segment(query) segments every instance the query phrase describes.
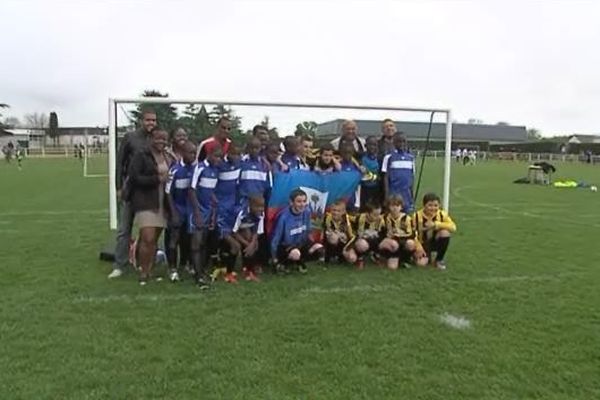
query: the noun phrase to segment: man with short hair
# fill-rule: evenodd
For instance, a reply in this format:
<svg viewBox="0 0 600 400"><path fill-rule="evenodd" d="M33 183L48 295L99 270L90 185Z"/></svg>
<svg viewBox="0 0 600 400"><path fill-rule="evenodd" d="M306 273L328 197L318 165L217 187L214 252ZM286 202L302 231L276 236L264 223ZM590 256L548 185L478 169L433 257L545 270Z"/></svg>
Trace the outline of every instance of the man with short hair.
<svg viewBox="0 0 600 400"><path fill-rule="evenodd" d="M157 125L157 121L156 112L150 108L144 108L142 111L141 127L136 131L126 134L120 144L117 155L116 166L116 180L117 196L121 203L116 240L115 253L115 259L113 270L107 278L116 278L121 276L129 261L129 247L134 216L127 194L128 190L128 167L133 156L136 152L145 148L148 144L151 133Z"/></svg>
<svg viewBox="0 0 600 400"><path fill-rule="evenodd" d="M197 156L198 161L202 161L213 152L216 147L221 148L223 156L227 154L231 143L232 142L229 136L232 129L231 125L231 121L228 117L224 116L217 121L215 133L209 138L202 141L198 147Z"/></svg>
<svg viewBox="0 0 600 400"><path fill-rule="evenodd" d="M255 125L252 130L252 135L260 140L261 146L261 156L264 156L264 152L268 143L269 143L270 139L269 132L267 128L265 126L261 125Z"/></svg>
<svg viewBox="0 0 600 400"><path fill-rule="evenodd" d="M355 156L360 156L364 153L366 148L364 139L358 136L358 128L356 122L352 120L345 120L342 124L342 129L341 136L331 141L331 145L335 148L334 149L339 151L342 147L341 144L346 143L351 143L354 148Z"/></svg>
<svg viewBox="0 0 600 400"><path fill-rule="evenodd" d="M394 135L396 132L396 125L392 119L387 118L383 120L381 127L382 136L381 137L378 144L379 152L379 157L381 161L386 155L391 153L395 150L394 141Z"/></svg>

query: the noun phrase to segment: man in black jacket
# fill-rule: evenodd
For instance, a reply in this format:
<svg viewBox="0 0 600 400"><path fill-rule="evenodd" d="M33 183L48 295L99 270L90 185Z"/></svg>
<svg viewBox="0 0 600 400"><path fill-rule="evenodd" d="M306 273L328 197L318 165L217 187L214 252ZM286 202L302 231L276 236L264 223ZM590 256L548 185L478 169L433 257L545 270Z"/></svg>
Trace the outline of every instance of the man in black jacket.
<svg viewBox="0 0 600 400"><path fill-rule="evenodd" d="M134 132L126 134L120 144L117 156L116 167L116 178L117 196L120 201L120 212L116 239L115 256L115 262L112 271L107 278L116 278L121 276L129 261L129 244L131 236L134 214L130 203L124 194L127 192L127 171L134 153L142 149L148 145L150 135L152 131L157 125L157 120L155 111L149 108L142 111L142 126Z"/></svg>

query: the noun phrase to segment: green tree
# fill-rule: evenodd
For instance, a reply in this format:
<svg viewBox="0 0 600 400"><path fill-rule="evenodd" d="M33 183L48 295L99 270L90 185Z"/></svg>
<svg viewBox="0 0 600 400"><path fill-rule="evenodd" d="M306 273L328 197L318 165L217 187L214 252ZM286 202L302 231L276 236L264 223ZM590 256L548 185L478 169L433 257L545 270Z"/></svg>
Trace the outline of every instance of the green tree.
<svg viewBox="0 0 600 400"><path fill-rule="evenodd" d="M138 129L140 126L143 108L151 107L156 113L158 126L170 132L173 129L177 126L178 118L177 110L172 104L156 103L146 103L142 104L138 104L135 110L131 112L129 119ZM142 97L146 97L151 98L151 97L168 98L168 93L163 94L159 91L155 90L146 90L142 93Z"/></svg>
<svg viewBox="0 0 600 400"><path fill-rule="evenodd" d="M52 138L55 145L56 145L58 136L58 119L57 114L56 112L52 112L50 113L49 122L49 126L47 132L48 136Z"/></svg>
<svg viewBox="0 0 600 400"><path fill-rule="evenodd" d="M305 121L296 125L296 129L295 134L297 136L302 136L307 135L314 138L316 135L317 127L317 123L313 121Z"/></svg>
<svg viewBox="0 0 600 400"><path fill-rule="evenodd" d="M191 138L197 141L202 138L205 138L209 136L213 133L214 127L211 123L208 113L204 105L197 106L199 105L189 104L182 113L183 114L177 121L179 125L186 129Z"/></svg>
<svg viewBox="0 0 600 400"><path fill-rule="evenodd" d="M5 109L10 107L9 105L4 103L0 103L0 110ZM6 127L5 126L2 120L2 114L0 111L0 128Z"/></svg>
<svg viewBox="0 0 600 400"><path fill-rule="evenodd" d="M542 139L542 137L541 133L538 129L534 128L531 128L527 129L527 139L531 141L537 141Z"/></svg>

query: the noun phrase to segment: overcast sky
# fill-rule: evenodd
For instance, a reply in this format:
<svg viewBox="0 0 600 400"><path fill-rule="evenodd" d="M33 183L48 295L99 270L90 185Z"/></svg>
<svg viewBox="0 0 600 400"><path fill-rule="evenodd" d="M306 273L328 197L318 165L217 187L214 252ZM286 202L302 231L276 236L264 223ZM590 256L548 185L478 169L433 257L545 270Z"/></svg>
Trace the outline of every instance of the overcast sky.
<svg viewBox="0 0 600 400"><path fill-rule="evenodd" d="M600 2L500 1L246 1L64 1L2 0L0 7L1 22L0 102L12 105L4 114L21 117L24 113L57 111L61 125L106 125L107 97L135 97L146 87L168 92L171 97L419 106L452 108L455 120L480 119L487 123L502 121L541 129L544 134L600 132L597 106L600 102ZM325 119L341 117L379 117L379 114L322 113L241 109L246 127L253 124L265 113L282 125L293 119ZM397 120L406 116L393 114Z"/></svg>

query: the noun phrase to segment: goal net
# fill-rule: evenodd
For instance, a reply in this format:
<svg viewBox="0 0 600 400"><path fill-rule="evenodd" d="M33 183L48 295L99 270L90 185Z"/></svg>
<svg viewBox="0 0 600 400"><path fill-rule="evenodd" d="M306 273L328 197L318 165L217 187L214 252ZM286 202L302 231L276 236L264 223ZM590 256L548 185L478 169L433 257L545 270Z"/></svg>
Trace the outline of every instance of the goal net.
<svg viewBox="0 0 600 400"><path fill-rule="evenodd" d="M314 136L314 147L340 136L343 121L352 120L356 122L359 136L364 139L370 136L382 137L382 122L388 118L394 121L396 130L405 133L409 148L415 157L415 184L416 198L431 190L441 195L444 208L449 209L452 127L452 118L450 109L434 108L382 106L233 101L181 99L162 97L143 97L138 98L110 98L108 106L108 142L106 158L102 161L102 154L88 155L87 173L92 174L91 163L97 161L106 165L105 169L108 173L109 195L110 229L118 229L118 207L116 187L116 158L119 141L126 133L134 130L139 111L145 106L153 107L157 112L158 125L168 131L176 127L183 127L193 141L197 142L211 135L214 123L219 116L226 115L233 119L232 140L243 146L255 125L266 125L272 138L282 139L290 134ZM415 198L416 205L421 202Z"/></svg>

